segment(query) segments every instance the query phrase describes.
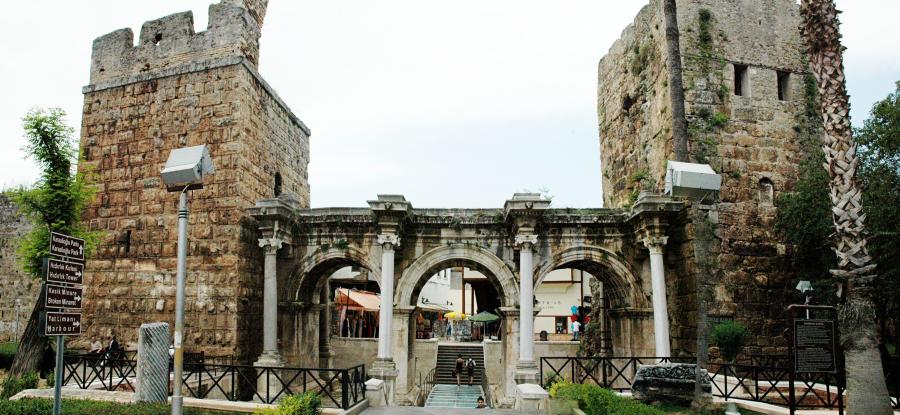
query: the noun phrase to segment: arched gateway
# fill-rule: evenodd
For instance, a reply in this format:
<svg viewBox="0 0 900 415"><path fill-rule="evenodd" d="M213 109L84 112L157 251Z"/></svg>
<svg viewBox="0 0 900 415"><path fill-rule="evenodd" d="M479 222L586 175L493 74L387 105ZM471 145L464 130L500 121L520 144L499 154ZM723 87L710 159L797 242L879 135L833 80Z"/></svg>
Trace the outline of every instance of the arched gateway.
<svg viewBox="0 0 900 415"><path fill-rule="evenodd" d="M391 399L409 402L416 392L416 379L432 368L427 359L421 359L414 334L419 294L429 278L444 268L463 266L481 272L498 292L503 329L499 340L490 347L500 355L485 364L497 394L511 396L517 382L534 382L538 375L537 360L545 352L536 350L533 334L535 318L519 318L534 314L534 290L554 269L573 268L588 272L602 282L611 303L610 329L616 333L612 343L613 352L631 355L669 355L671 348L664 275L663 249L667 241L670 222L683 219L684 203L657 196L643 195L631 209L553 209L537 194L515 194L501 209L416 209L400 195L380 195L365 208L300 209L290 195L258 201L250 213L256 219L264 254L265 315L277 315L277 322L264 322L261 362L308 366L340 364L346 358L366 358L368 373L388 381ZM377 352L361 343L349 357L332 350L327 282L333 271L350 265L378 277L381 289ZM666 261L678 261L675 252ZM676 231L676 242L684 238Z"/></svg>

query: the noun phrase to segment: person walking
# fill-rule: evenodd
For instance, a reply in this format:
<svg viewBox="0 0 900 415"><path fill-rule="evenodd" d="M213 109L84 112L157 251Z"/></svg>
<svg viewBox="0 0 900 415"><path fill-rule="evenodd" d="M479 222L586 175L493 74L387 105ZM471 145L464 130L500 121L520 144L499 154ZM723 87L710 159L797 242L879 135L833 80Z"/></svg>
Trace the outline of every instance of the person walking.
<svg viewBox="0 0 900 415"><path fill-rule="evenodd" d="M461 383L460 378L462 375L463 367L465 362L461 354L459 354L455 362L455 371L457 383L457 386L460 387Z"/></svg>
<svg viewBox="0 0 900 415"><path fill-rule="evenodd" d="M575 320L572 325L573 326L574 340L577 341L580 339L580 335L581 323L577 320Z"/></svg>
<svg viewBox="0 0 900 415"><path fill-rule="evenodd" d="M468 385L471 386L473 381L474 374L476 367L476 363L474 359L470 356L469 356L466 362L466 367L468 378Z"/></svg>

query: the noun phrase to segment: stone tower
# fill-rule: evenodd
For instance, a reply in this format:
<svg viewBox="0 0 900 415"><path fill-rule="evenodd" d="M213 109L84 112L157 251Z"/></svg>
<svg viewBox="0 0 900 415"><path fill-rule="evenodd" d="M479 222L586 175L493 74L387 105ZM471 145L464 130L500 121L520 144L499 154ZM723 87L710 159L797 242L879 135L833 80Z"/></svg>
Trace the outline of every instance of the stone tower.
<svg viewBox="0 0 900 415"><path fill-rule="evenodd" d="M186 351L203 349L207 354L235 354L246 359L254 358L261 348L262 259L255 223L245 212L255 201L280 194L298 199L300 207L309 207L308 163L309 159L309 130L258 73L260 33L267 6L267 0L224 0L210 6L208 29L195 34L192 12L178 13L144 23L136 46L131 29L120 29L94 40L89 86L85 86L81 147L85 159L81 166L97 176L98 195L85 214L91 229L102 231L103 239L86 268L85 335L76 340L82 342L115 334L126 343L134 342L141 323L160 321L174 322L177 196L166 192L159 173L172 148L208 144L217 171L206 179L204 188L190 194L189 239L186 291Z"/></svg>
<svg viewBox="0 0 900 415"><path fill-rule="evenodd" d="M714 254L719 273L714 277L709 315L736 319L759 335L749 341L759 350L780 345L784 304L791 300L790 250L774 229L775 210L774 201L779 192L791 190L798 174L798 163L805 155L804 141L818 120L806 112L811 99L804 86L807 73L799 30L799 8L793 0L678 0L677 5L678 44L687 128L687 161L710 164L724 179L717 209L712 215L719 252ZM662 192L667 160L675 160L673 102L663 0L650 0L599 63L598 108L605 206L616 207L631 205L642 190ZM670 312L673 316L673 342L695 332L696 319L685 314L696 312L695 297L670 301ZM676 275L690 279L695 266L678 260L690 255L690 244L678 246L670 243L668 258ZM687 280L669 280L670 293L687 293ZM689 225L684 240L694 237Z"/></svg>

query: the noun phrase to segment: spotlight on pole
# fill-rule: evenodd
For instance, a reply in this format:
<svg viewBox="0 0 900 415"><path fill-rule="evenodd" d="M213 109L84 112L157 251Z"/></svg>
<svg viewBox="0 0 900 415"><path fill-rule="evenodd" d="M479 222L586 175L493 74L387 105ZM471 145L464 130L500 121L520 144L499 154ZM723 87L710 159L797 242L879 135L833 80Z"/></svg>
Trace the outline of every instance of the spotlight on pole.
<svg viewBox="0 0 900 415"><path fill-rule="evenodd" d="M811 300L812 294L814 289L810 281L804 280L800 280L795 289L797 290L803 295L805 296L805 305L809 305ZM809 319L810 317L809 308L806 311L806 318Z"/></svg>
<svg viewBox="0 0 900 415"><path fill-rule="evenodd" d="M214 172L214 167L206 145L200 145L172 150L161 173L162 179L169 192L179 192L177 262L176 285L176 312L174 338L174 381L172 397L172 415L182 415L183 401L182 391L184 320L184 308L187 243L187 218L188 214L187 199L187 190L198 189L203 187L202 181L205 176Z"/></svg>

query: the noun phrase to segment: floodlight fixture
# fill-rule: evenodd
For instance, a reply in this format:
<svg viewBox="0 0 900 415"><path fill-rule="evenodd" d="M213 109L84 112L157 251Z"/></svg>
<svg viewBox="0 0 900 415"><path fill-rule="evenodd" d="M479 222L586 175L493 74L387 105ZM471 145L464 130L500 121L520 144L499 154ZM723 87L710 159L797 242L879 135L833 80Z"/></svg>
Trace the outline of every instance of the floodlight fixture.
<svg viewBox="0 0 900 415"><path fill-rule="evenodd" d="M180 148L172 150L161 173L162 179L169 192L180 192L185 190L198 189L202 188L203 177L215 171L208 149L206 145L195 146Z"/></svg>
<svg viewBox="0 0 900 415"><path fill-rule="evenodd" d="M799 282L795 288L796 290L800 291L801 294L805 294L808 292L814 291L814 289L810 281L804 280L800 281Z"/></svg>

